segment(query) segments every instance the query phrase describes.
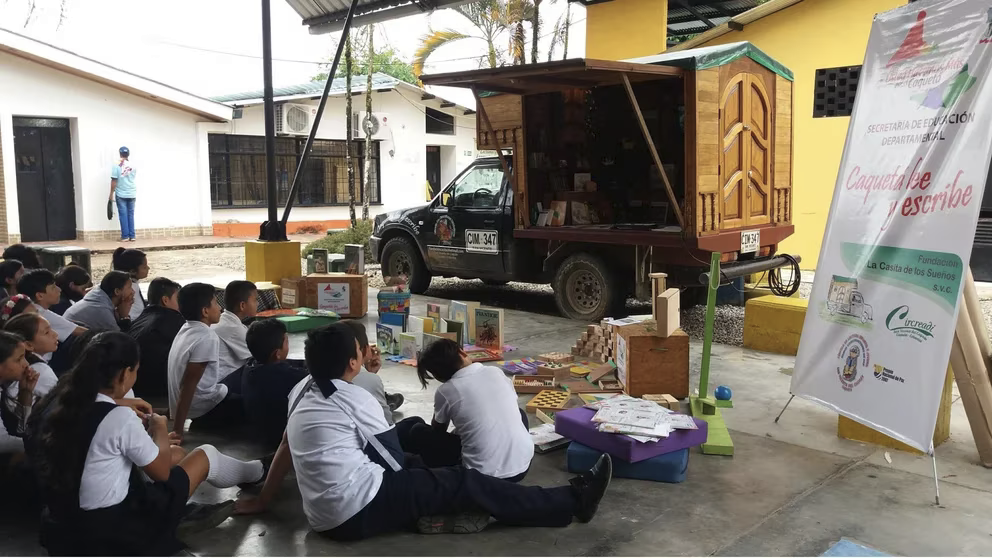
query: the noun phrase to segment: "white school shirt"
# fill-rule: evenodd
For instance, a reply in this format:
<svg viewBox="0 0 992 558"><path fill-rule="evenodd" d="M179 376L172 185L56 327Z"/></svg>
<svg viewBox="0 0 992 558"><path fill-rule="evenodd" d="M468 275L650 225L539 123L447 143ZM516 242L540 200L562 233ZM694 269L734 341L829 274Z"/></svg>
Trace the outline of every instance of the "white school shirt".
<svg viewBox="0 0 992 558"><path fill-rule="evenodd" d="M79 493L80 508L84 510L100 509L118 504L124 500L129 490L129 480L132 464L142 468L153 462L159 456L159 448L148 434L141 421L131 409L126 407L117 407L108 413L97 428L85 458ZM103 394L98 394L95 401L113 403L113 399Z"/></svg>
<svg viewBox="0 0 992 558"><path fill-rule="evenodd" d="M369 392L381 407L387 424L392 425L394 424L392 413L385 396L385 391L382 379L376 374L370 372L363 366L358 375L352 380L352 384L360 387Z"/></svg>
<svg viewBox="0 0 992 558"><path fill-rule="evenodd" d="M64 317L35 303L34 306L37 310L39 314L49 322L51 327L56 333L60 342L66 341L72 334L78 326Z"/></svg>
<svg viewBox="0 0 992 558"><path fill-rule="evenodd" d="M188 321L179 331L171 347L168 359L168 385L170 414L174 417L177 411L181 382L187 366L190 362L207 364L203 374L196 387L190 406L187 418L196 419L206 414L227 396L227 386L220 383L218 360L218 353L220 342L215 332L207 325L198 321Z"/></svg>
<svg viewBox="0 0 992 558"><path fill-rule="evenodd" d="M145 307L145 303L141 293L140 286L138 280L132 278L132 285L135 292L134 301L129 312L129 317L132 321L137 319L141 314Z"/></svg>
<svg viewBox="0 0 992 558"><path fill-rule="evenodd" d="M338 391L328 400L314 385L303 397L296 409L289 417L287 425L287 437L305 513L312 528L318 532L336 528L363 509L376 495L382 482L383 468L372 462L363 451L367 443L352 420L337 405L345 405L354 418L375 436L392 428L384 420L379 406L371 395L363 389L341 380L332 380ZM295 386L289 396L290 407L310 380L308 376Z"/></svg>
<svg viewBox="0 0 992 558"><path fill-rule="evenodd" d="M246 340L247 328L235 314L225 309L222 314L218 323L210 326L220 340L219 353L219 377L222 379L245 365L251 354L247 347Z"/></svg>
<svg viewBox="0 0 992 558"><path fill-rule="evenodd" d="M31 364L29 368L38 373L39 377L36 385L33 391L35 401L39 400L49 393L53 389L57 383L58 379L51 367L44 361L39 363ZM19 386L18 382L12 382L6 389L11 405L17 405L16 399L19 393ZM9 410L14 410L11 406Z"/></svg>
<svg viewBox="0 0 992 558"><path fill-rule="evenodd" d="M435 394L435 420L441 423L452 422L461 440L463 466L477 470L486 475L498 478L509 478L528 471L534 452L534 446L528 431L523 425L515 392L510 381L501 369L474 363L455 373L450 380L441 384Z"/></svg>

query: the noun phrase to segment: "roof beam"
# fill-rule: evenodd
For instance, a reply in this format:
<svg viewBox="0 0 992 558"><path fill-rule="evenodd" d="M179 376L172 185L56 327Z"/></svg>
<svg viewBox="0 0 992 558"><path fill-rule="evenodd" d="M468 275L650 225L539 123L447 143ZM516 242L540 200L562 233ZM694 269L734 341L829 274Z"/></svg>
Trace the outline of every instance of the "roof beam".
<svg viewBox="0 0 992 558"><path fill-rule="evenodd" d="M716 25L686 0L679 0L680 4L697 18L705 24L710 28L714 28Z"/></svg>
<svg viewBox="0 0 992 558"><path fill-rule="evenodd" d="M451 108L455 106L455 103L447 101L444 101L440 103L440 108Z"/></svg>
<svg viewBox="0 0 992 558"><path fill-rule="evenodd" d="M425 93L421 96L421 100L424 101L435 99L437 97L434 95L429 93Z"/></svg>

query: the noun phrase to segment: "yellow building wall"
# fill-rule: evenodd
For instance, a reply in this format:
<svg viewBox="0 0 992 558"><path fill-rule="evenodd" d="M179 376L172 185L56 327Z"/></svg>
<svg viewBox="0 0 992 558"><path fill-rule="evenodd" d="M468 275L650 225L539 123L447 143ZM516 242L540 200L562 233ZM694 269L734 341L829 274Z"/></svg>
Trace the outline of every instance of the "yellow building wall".
<svg viewBox="0 0 992 558"><path fill-rule="evenodd" d="M779 250L802 256L803 269L815 268L850 119L846 117L812 118L815 71L819 69L862 64L873 15L906 4L906 0L805 0L746 26L742 32L733 31L709 42L705 46L742 41L749 41L789 68L795 75L794 97L793 223L796 233L782 243ZM656 54L665 51L667 11L667 0L614 0L588 6L587 12L586 56L590 58L621 59Z"/></svg>
<svg viewBox="0 0 992 558"><path fill-rule="evenodd" d="M590 5L586 9L586 57L596 59L617 60L661 53L666 51L668 0L614 0L613 1Z"/></svg>
<svg viewBox="0 0 992 558"><path fill-rule="evenodd" d="M803 269L814 269L817 263L823 235L850 120L846 117L812 118L815 74L817 69L856 65L862 64L869 34L874 15L906 4L906 0L806 0L745 26L744 31L727 33L703 46L709 46L741 41L749 41L794 72L793 222L796 232L780 245L780 251L801 255Z"/></svg>

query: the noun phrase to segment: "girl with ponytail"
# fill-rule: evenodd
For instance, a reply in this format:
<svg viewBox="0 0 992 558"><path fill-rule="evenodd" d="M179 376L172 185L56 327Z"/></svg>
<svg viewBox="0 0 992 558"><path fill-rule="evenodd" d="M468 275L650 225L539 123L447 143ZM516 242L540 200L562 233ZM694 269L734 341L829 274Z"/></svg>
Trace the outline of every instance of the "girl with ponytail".
<svg viewBox="0 0 992 558"><path fill-rule="evenodd" d="M129 392L138 374L139 348L130 336L117 332L98 333L86 346L76 364L42 403L45 409L30 425L38 447L32 454L47 512L42 519L41 542L51 555L172 555L183 548L176 531L181 528L187 533L212 527L226 519L233 509L233 502L200 507L196 512L184 517L187 501L203 481L220 488L262 480L264 468L260 461L243 462L224 455L211 445L203 445L189 453L175 467L166 418L152 413L143 422L134 412L113 402ZM152 481L146 483L138 471Z"/></svg>
<svg viewBox="0 0 992 558"><path fill-rule="evenodd" d="M22 339L15 334L0 330L0 419L9 435L23 438L34 400L33 392L38 382L38 374L30 369L25 358L25 347ZM11 392L17 394L11 397Z"/></svg>

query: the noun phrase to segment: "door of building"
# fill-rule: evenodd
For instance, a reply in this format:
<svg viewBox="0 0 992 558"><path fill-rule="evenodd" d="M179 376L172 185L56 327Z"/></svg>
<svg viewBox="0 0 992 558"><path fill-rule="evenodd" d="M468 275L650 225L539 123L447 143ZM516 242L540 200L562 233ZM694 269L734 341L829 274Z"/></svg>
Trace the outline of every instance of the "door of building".
<svg viewBox="0 0 992 558"><path fill-rule="evenodd" d="M439 146L426 146L426 174L428 185L428 191L426 194L426 201L432 200L440 189L441 185L440 179L441 165L441 154Z"/></svg>
<svg viewBox="0 0 992 558"><path fill-rule="evenodd" d="M720 163L722 190L722 230L770 223L770 198L772 111L768 94L759 76L741 72L730 80L722 95L720 119L722 141Z"/></svg>
<svg viewBox="0 0 992 558"><path fill-rule="evenodd" d="M76 238L75 206L71 154L71 146L68 120L62 119L14 117L13 121L16 179L21 239L26 242L41 241L71 240ZM107 174L107 186L109 192L109 168Z"/></svg>

